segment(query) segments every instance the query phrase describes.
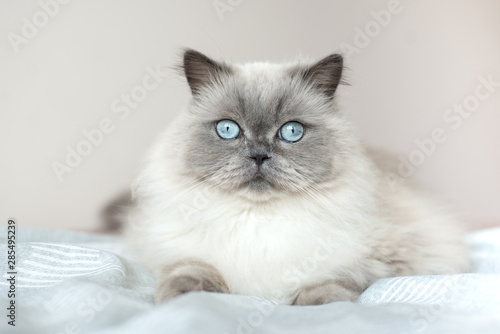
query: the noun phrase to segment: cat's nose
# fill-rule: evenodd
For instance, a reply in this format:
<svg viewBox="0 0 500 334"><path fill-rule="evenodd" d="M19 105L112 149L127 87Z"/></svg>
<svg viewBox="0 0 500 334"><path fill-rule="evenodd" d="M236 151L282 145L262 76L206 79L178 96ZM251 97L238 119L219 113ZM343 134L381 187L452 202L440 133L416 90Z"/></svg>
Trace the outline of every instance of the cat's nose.
<svg viewBox="0 0 500 334"><path fill-rule="evenodd" d="M271 157L266 154L256 154L249 156L250 159L254 159L257 166L261 166L266 159L270 159Z"/></svg>

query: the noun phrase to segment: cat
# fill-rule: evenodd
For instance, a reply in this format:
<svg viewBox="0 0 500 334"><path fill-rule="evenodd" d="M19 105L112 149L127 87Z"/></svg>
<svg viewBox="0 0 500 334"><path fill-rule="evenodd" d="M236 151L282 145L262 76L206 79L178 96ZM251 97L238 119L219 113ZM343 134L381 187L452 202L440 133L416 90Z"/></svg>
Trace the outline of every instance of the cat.
<svg viewBox="0 0 500 334"><path fill-rule="evenodd" d="M468 262L463 230L457 222L426 196L420 195L405 184L387 182L386 160L365 147L338 106L337 88L343 81L343 57L335 53L315 62L233 64L215 60L195 50L185 49L181 66L191 92L191 100L187 108L157 139L133 187L136 206L130 214L127 234L142 254L142 259L156 276L155 302L160 303L189 291L203 291L260 296L283 304L312 305L341 301L354 301L376 279L393 276L451 274L467 270Z"/></svg>

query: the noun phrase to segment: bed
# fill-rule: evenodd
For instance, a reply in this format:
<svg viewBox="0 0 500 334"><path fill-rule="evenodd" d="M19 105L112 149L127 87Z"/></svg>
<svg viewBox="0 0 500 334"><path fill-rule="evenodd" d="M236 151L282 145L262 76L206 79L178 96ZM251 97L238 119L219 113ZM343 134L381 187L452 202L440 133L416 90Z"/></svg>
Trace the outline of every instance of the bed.
<svg viewBox="0 0 500 334"><path fill-rule="evenodd" d="M148 271L133 261L130 253L118 237L80 233L20 228L17 232L15 299L15 327L8 324L9 291L12 287L6 259L1 262L0 305L2 310L1 333L184 333L434 333L500 333L500 228L477 231L468 236L473 264L472 272L456 275L397 277L378 280L361 295L357 302L337 302L326 305L301 307L281 305L269 300L248 296L218 294L202 292L183 295L161 305L153 305L154 280ZM4 259L8 249L6 229L4 227L0 233L0 253Z"/></svg>

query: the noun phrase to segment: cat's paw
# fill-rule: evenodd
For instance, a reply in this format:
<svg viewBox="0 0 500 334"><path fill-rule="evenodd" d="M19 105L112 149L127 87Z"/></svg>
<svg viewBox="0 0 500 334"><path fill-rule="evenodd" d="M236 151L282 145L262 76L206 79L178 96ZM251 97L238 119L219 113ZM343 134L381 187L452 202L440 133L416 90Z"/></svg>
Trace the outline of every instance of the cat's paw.
<svg viewBox="0 0 500 334"><path fill-rule="evenodd" d="M155 302L160 303L167 300L188 292L197 291L202 291L222 293L229 293L229 290L224 280L218 271L213 267L205 263L197 261L190 261L177 264L174 266L170 267L166 270L167 274L160 281L155 293Z"/></svg>
<svg viewBox="0 0 500 334"><path fill-rule="evenodd" d="M356 301L361 292L359 288L351 284L346 284L338 282L326 282L322 284L303 287L296 298L291 305L300 305L304 306L309 305L318 305L327 304L336 301Z"/></svg>

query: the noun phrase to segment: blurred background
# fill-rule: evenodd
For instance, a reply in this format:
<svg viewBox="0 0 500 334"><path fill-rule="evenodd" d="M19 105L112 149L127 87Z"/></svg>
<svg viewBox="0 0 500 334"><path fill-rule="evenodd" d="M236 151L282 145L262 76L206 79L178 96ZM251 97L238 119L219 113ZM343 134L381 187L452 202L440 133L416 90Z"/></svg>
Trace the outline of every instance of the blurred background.
<svg viewBox="0 0 500 334"><path fill-rule="evenodd" d="M64 0L2 1L0 7L0 223L5 225L9 216L17 218L18 226L91 231L102 231L101 212L107 204L128 189L140 166L142 157L157 135L182 111L190 96L185 80L173 71L161 67L175 65L182 47L194 48L216 58L237 62L261 61L282 62L300 57L318 59L334 52L343 52L348 68L345 73L351 85L340 87L338 101L355 124L360 135L369 144L387 149L399 156L404 166L396 178L416 180L442 197L472 230L500 223L500 1L496 0L306 1L264 0L176 1L138 0L132 1Z"/></svg>

